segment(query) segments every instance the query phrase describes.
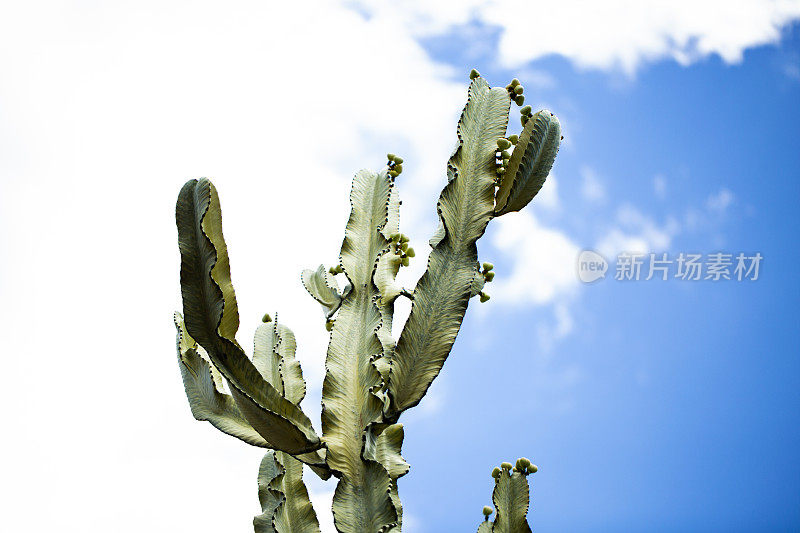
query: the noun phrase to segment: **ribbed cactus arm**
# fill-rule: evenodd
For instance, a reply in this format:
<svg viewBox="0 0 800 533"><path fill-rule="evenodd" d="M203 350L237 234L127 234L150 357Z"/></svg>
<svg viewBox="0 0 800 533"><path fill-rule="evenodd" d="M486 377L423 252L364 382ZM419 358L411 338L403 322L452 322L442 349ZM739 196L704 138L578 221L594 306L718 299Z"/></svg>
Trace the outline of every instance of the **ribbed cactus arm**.
<svg viewBox="0 0 800 533"><path fill-rule="evenodd" d="M495 480L495 485L492 496L492 501L496 511L494 522L487 521L494 510L490 507L484 507L485 520L478 529L478 533L530 533L531 529L526 519L529 506L529 488L527 476L535 472L539 469L526 458L519 458L514 466L509 463L502 463L501 467L495 468L491 475Z"/></svg>
<svg viewBox="0 0 800 533"><path fill-rule="evenodd" d="M441 194L437 208L442 224L436 238L432 239L433 249L429 257L427 269L416 285L411 313L399 339L392 362L389 383L391 402L390 418L398 416L402 411L417 405L440 370L452 347L464 316L477 270L477 240L484 232L494 210L497 140L506 134L510 101L508 92L501 88L491 88L484 79L477 77L471 83L467 102L458 124L458 144L448 163L448 182Z"/></svg>
<svg viewBox="0 0 800 533"><path fill-rule="evenodd" d="M290 402L299 406L306 393L306 386L299 361L295 358L296 348L296 339L292 330L280 322L276 312L274 321L265 316L266 322L259 325L254 336L254 348L253 363L265 380ZM323 479L327 479L332 475L326 464L324 449L320 449L312 452L296 455L295 458L308 465Z"/></svg>
<svg viewBox="0 0 800 533"><path fill-rule="evenodd" d="M396 521L397 517L389 493L391 481L387 470L377 462L361 457L365 428L382 416L383 403L377 394L382 385L381 377L373 362L384 350L377 333L382 322L376 301L379 293L373 282L373 275L379 256L389 245L381 231L388 218L387 207L393 183L386 170L378 173L362 170L354 177L350 198L352 208L340 254L340 264L353 289L343 298L332 328L322 392L322 433L328 449L327 463L341 478L334 495L333 508L335 524L338 531L348 533L375 532Z"/></svg>
<svg viewBox="0 0 800 533"><path fill-rule="evenodd" d="M176 219L181 257L181 288L186 330L207 352L211 361L228 383L232 395L240 411L255 430L274 448L296 454L318 450L322 444L305 414L298 407L287 400L272 386L264 380L234 338L239 324L235 295L231 281L227 250L222 233L221 212L216 190L209 180L189 180L180 192L176 208Z"/></svg>
<svg viewBox="0 0 800 533"><path fill-rule="evenodd" d="M194 418L200 421L207 421L219 430L242 440L252 445L267 448L271 445L255 430L241 413L232 397L224 391L222 376L210 361L204 349L191 338L185 328L183 317L175 312L174 321L177 331L178 361L187 397Z"/></svg>
<svg viewBox="0 0 800 533"><path fill-rule="evenodd" d="M509 162L496 196L496 215L500 216L509 212L518 211L525 207L539 191L543 185L555 160L561 142L561 130L559 121L552 113L543 110L528 118L511 155Z"/></svg>
<svg viewBox="0 0 800 533"><path fill-rule="evenodd" d="M319 533L320 529L317 517L302 479L302 463L283 452L270 451L263 457L259 470L259 498L263 513L254 518L253 523L255 533Z"/></svg>

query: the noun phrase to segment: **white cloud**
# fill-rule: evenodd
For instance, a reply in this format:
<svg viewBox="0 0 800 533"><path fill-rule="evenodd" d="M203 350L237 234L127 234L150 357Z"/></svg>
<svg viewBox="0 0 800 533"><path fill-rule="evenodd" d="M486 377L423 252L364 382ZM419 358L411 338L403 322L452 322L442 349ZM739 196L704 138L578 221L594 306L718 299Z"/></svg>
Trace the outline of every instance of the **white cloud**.
<svg viewBox="0 0 800 533"><path fill-rule="evenodd" d="M511 263L509 272L503 270L502 266L496 267L498 274L493 283L487 289L494 299L511 305L552 303L576 291L579 284L574 265L580 249L564 232L542 226L532 213L524 211L505 215L492 222L491 237L492 243L504 256L505 260Z"/></svg>
<svg viewBox="0 0 800 533"><path fill-rule="evenodd" d="M547 178L545 183L533 201L533 204L538 208L543 208L552 211L557 211L560 209L561 205L558 193L558 183L559 181L554 173L551 173Z"/></svg>
<svg viewBox="0 0 800 533"><path fill-rule="evenodd" d="M653 179L653 185L654 191L656 195L659 199L663 199L666 197L667 187L666 180L663 175L658 174Z"/></svg>
<svg viewBox="0 0 800 533"><path fill-rule="evenodd" d="M418 34L437 34L472 21L500 28L499 58L507 66L516 68L548 55L561 55L583 68L619 70L631 75L644 64L669 58L685 66L714 54L728 63L739 63L747 49L780 41L782 29L800 17L800 2L796 0L679 0L651 2L632 0L606 0L602 2L587 2L583 0L565 0L545 3L527 0L495 0L490 2L445 0L435 2L414 0L403 2L362 2L371 13L391 14L399 23L407 24Z"/></svg>
<svg viewBox="0 0 800 533"><path fill-rule="evenodd" d="M680 227L676 220L670 218L662 224L658 224L650 217L642 213L634 207L629 205L624 205L618 209L614 223L599 240L596 246L597 250L608 259L614 257L620 252L643 253L667 251L672 239L678 232Z"/></svg>
<svg viewBox="0 0 800 533"><path fill-rule="evenodd" d="M581 185L581 195L588 201L595 204L603 204L606 200L606 190L604 185L594 170L584 165L581 169L582 182Z"/></svg>
<svg viewBox="0 0 800 533"><path fill-rule="evenodd" d="M311 388L304 409L318 422L321 378L327 339L320 310L299 284L300 269L336 260L349 207L347 189L352 174L361 167L380 167L387 150L404 155L407 168L399 180L403 198L403 231L411 235L419 251L434 227L436 195L444 183L444 164L455 140L455 124L466 97L466 75L451 83L451 68L432 62L411 35L389 21L371 20L322 0L283 5L278 12L263 2L232 3L160 2L69 4L4 3L0 11L0 101L4 110L0 128L0 238L8 258L0 267L1 321L9 357L4 368L16 378L2 389L6 427L15 428L0 460L4 479L0 497L18 503L4 512L4 528L11 531L43 531L55 524L64 532L153 530L154 519L162 531L247 531L258 508L254 479L261 452L192 419L182 391L175 356L171 313L180 306L174 203L179 188L188 177L211 176L219 189L242 322L239 340L246 347L263 312L275 312L297 333L300 359ZM143 512L131 513L120 502L133 502ZM422 252L414 268L425 267Z"/></svg>
<svg viewBox="0 0 800 533"><path fill-rule="evenodd" d="M706 206L709 211L720 214L725 212L729 206L733 203L735 198L733 193L728 188L722 188L716 193L709 196L706 202Z"/></svg>

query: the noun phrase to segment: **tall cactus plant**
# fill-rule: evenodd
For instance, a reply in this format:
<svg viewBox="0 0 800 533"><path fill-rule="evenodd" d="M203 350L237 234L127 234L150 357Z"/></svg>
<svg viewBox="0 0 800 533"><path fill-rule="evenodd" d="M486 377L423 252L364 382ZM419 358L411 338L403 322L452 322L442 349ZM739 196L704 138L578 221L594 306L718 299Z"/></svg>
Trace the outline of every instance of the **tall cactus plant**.
<svg viewBox="0 0 800 533"><path fill-rule="evenodd" d="M466 105L457 124L457 145L447 164L447 182L438 200L439 228L431 239L427 269L412 291L401 288L394 278L415 254L399 227L399 199L395 179L402 171L403 159L389 153L387 166L379 171L360 170L354 177L350 195L351 209L337 265L303 271L302 284L322 306L330 336L322 393L321 436L299 406L306 388L299 362L295 358L296 341L291 329L267 315L256 331L252 359L234 338L240 322L222 230L220 202L214 185L206 179L188 181L179 194L176 211L180 250L183 315L176 313L179 365L193 416L249 444L267 449L258 473L258 494L263 512L254 518L255 533L319 531L319 524L302 479L304 464L323 479L338 478L332 508L336 529L343 533L400 532L403 521L397 481L411 468L400 455L404 432L400 416L421 401L449 355L471 298L489 300L483 285L494 277L492 264L479 262L476 243L492 218L524 208L541 188L556 156L561 138L559 121L549 112L532 113L529 105L521 108L522 133L506 136L511 103L524 104L523 88L515 78L506 88L492 87L473 69ZM513 466L506 462L492 472L495 483L491 507L484 507L485 518L477 531L504 533L531 531L527 521L529 487L526 476L538 469L523 457ZM391 332L394 303L401 296L413 300L411 311L396 344Z"/></svg>

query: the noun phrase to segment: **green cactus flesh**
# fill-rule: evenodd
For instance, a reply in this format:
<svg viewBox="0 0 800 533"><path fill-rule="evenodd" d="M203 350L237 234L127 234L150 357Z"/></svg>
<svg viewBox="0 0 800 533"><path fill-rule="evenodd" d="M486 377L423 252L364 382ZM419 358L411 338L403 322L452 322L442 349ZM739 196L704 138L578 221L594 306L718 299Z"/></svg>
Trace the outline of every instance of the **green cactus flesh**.
<svg viewBox="0 0 800 533"><path fill-rule="evenodd" d="M401 532L403 516L397 481L411 469L401 455L404 430L398 418L421 401L449 355L472 296L488 302L483 286L495 276L491 263L479 263L476 244L492 218L524 208L539 191L553 163L561 137L560 123L548 111L531 114L530 105L522 109L524 128L520 134L507 135L509 108L514 99L521 105L523 88L515 78L506 88L493 88L473 69L467 99L457 127L458 144L447 164L447 182L438 199L439 227L429 242L432 248L425 271L413 290L403 288L395 281L399 271L416 255L399 226L399 197L395 181L403 170L403 159L389 152L387 167L377 172L362 170L354 176L350 196L351 209L337 264L302 271L301 283L323 309L322 323L330 333L322 392L322 432L319 436L299 405L307 390L296 352L295 334L274 315L265 314L255 333L252 358L236 341L239 319L222 228L221 206L215 187L208 179L189 180L180 192L176 208L180 255L183 315L176 313L178 364L193 417L251 445L268 449L259 467L258 494L262 511L253 521L255 533L321 531L302 478L304 464L323 479L338 478L333 500L334 525L340 533ZM524 458L494 469L493 507L486 506L478 532L511 533L531 531L527 521L529 490L527 476L538 469ZM411 312L395 344L392 329L395 300L402 295L412 300Z"/></svg>

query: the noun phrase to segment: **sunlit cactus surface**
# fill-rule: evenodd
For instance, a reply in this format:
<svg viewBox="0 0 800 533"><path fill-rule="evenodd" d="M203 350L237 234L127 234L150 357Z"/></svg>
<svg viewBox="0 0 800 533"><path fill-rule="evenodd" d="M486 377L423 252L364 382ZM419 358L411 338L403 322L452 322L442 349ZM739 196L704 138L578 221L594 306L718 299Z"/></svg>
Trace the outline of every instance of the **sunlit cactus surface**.
<svg viewBox="0 0 800 533"><path fill-rule="evenodd" d="M302 284L323 309L321 324L330 332L322 394L321 434L299 406L307 390L299 363L295 358L296 338L289 328L266 314L256 331L252 357L236 341L239 317L222 230L220 201L214 185L206 179L188 181L179 194L176 211L181 259L180 273L183 314L175 313L179 366L193 416L250 445L267 449L258 472L258 495L262 512L253 519L255 532L319 532L319 523L302 478L304 464L323 479L337 478L332 510L336 530L343 533L399 532L403 524L398 482L411 468L400 455L405 430L398 420L405 411L419 404L448 357L471 299L490 300L483 287L495 276L492 264L479 261L476 243L493 218L524 208L543 186L562 140L559 122L550 112L521 107L522 132L508 135L510 104L523 105L523 87L516 79L504 88L492 87L473 69L466 103L457 126L457 144L446 166L447 180L436 205L440 225L429 242L431 249L426 270L412 290L396 283L397 272L417 255L399 226L400 199L394 182L403 171L403 158L389 153L386 167L377 171L361 170L355 174L350 194L351 210L337 263L301 272ZM492 472L495 488L477 531L505 533L530 531L528 476L538 468L523 457L514 464L504 463ZM412 300L411 311L397 342L391 331L395 300L402 297Z"/></svg>

